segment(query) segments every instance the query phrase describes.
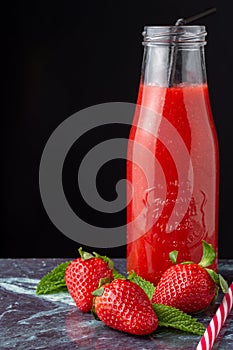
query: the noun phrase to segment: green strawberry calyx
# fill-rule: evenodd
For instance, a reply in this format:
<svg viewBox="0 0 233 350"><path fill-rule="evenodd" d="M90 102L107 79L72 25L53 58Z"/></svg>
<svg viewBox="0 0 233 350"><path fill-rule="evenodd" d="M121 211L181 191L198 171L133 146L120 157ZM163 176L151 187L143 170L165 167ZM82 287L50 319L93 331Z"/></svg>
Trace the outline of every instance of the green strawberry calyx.
<svg viewBox="0 0 233 350"><path fill-rule="evenodd" d="M121 278L121 279L126 277L124 276L117 271L114 266L114 262L107 256L101 255L95 252L91 253L83 251L81 246L78 250L80 255L83 260L87 260L93 258L98 258L103 260L108 266L111 271L112 269L113 278L116 279Z"/></svg>
<svg viewBox="0 0 233 350"><path fill-rule="evenodd" d="M216 255L214 250L211 244L209 244L205 241L203 239L202 243L203 251L202 257L198 265L203 267L204 268L208 267L209 266L214 262ZM177 263L178 251L176 250L174 250L169 253L169 257L171 261L175 264ZM181 263L183 264L187 264L194 263L191 261L185 261Z"/></svg>
<svg viewBox="0 0 233 350"><path fill-rule="evenodd" d="M216 256L216 254L211 244L209 244L205 241L204 240L202 241L203 253L201 259L198 265L204 268L208 273L216 285L216 295L214 299L214 301L216 300L218 292L218 288L220 287L223 292L223 293L227 293L228 289L228 285L225 279L221 275L217 273L213 270L208 268L214 261ZM169 257L171 261L175 264L177 263L178 250L174 250L169 253ZM190 261L186 261L181 263L182 264L194 264L194 263Z"/></svg>
<svg viewBox="0 0 233 350"><path fill-rule="evenodd" d="M216 295L214 301L216 300L218 293L218 287L219 289L220 287L223 292L223 293L227 293L228 289L228 285L224 278L213 270L208 268L214 261L216 256L215 252L211 244L206 243L208 242L202 241L203 249L203 254L201 259L198 265L203 267L208 273L212 279L215 283L217 288L216 293Z"/></svg>
<svg viewBox="0 0 233 350"><path fill-rule="evenodd" d="M217 287L220 287L223 293L227 293L228 291L228 285L227 281L223 278L223 276L217 273L214 270L206 268L205 269L208 273L212 279L215 283Z"/></svg>
<svg viewBox="0 0 233 350"><path fill-rule="evenodd" d="M103 260L108 266L111 271L112 271L113 279L125 279L126 277L117 271L114 266L114 262L107 256L98 254L97 252L93 252L92 254L88 252L84 252L82 249L82 247L81 246L78 250L81 257L81 258L85 260L93 258L98 258Z"/></svg>
<svg viewBox="0 0 233 350"><path fill-rule="evenodd" d="M81 258L84 260L88 260L89 259L94 258L94 254L93 256L91 253L83 251L82 247L81 246L78 250L79 253Z"/></svg>
<svg viewBox="0 0 233 350"><path fill-rule="evenodd" d="M117 271L114 266L114 262L108 257L107 256L99 255L98 253L94 252L93 253L94 257L102 259L108 266L112 271L113 279L120 279L118 278L123 279L121 278L125 279L125 276L124 276Z"/></svg>
<svg viewBox="0 0 233 350"><path fill-rule="evenodd" d="M98 258L103 260L108 266L112 271L114 268L114 263L109 257L105 256L103 256L95 252L91 253L84 251L83 250L81 246L78 250L79 253L81 258L84 260L86 260L94 258Z"/></svg>
<svg viewBox="0 0 233 350"><path fill-rule="evenodd" d="M209 244L203 240L202 243L203 250L203 254L201 260L198 265L203 267L205 268L211 265L214 261L215 260L216 254L211 244Z"/></svg>
<svg viewBox="0 0 233 350"><path fill-rule="evenodd" d="M92 294L94 297L98 296L102 296L103 292L104 292L104 288L102 287L99 288L92 292Z"/></svg>
<svg viewBox="0 0 233 350"><path fill-rule="evenodd" d="M169 254L169 257L172 262L172 263L176 264L177 260L178 252L177 250L173 250L175 251L171 251Z"/></svg>

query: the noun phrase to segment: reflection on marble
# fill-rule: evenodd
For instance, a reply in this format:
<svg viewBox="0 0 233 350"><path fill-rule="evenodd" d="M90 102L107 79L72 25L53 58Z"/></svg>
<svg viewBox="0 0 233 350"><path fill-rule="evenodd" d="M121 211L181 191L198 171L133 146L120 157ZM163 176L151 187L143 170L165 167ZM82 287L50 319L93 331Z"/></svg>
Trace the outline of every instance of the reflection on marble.
<svg viewBox="0 0 233 350"><path fill-rule="evenodd" d="M39 349L69 350L78 349L88 350L95 349L141 350L152 349L183 349L188 350L195 349L200 337L182 332L163 328L158 329L153 336L138 337L126 334L110 329L101 322L94 320L91 314L82 314L75 306L73 301L68 293L35 296L35 288L40 278L65 259L1 259L0 264L1 268L0 285L0 349L5 350L18 349L16 350ZM213 349L233 350L233 313L232 311L221 331ZM219 270L229 282L233 279L233 260L223 261L219 262ZM223 296L220 292L218 303L203 314L198 315L199 320L206 326L215 312ZM125 259L116 259L115 264L117 269L125 273Z"/></svg>

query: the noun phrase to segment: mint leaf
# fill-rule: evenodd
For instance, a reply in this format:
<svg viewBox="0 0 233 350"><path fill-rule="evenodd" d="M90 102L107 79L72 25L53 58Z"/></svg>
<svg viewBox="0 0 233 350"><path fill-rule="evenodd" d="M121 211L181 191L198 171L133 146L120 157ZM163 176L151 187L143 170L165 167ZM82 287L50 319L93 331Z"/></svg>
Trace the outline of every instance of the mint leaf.
<svg viewBox="0 0 233 350"><path fill-rule="evenodd" d="M214 250L211 244L209 244L203 240L202 242L203 250L203 254L200 262L199 263L200 266L205 267L209 266L210 265L214 262L215 258L216 255Z"/></svg>
<svg viewBox="0 0 233 350"><path fill-rule="evenodd" d="M154 310L158 318L159 324L159 326L171 327L179 330L191 333L198 335L202 335L205 331L205 327L193 317L185 313L180 310L166 305L160 304L152 304Z"/></svg>
<svg viewBox="0 0 233 350"><path fill-rule="evenodd" d="M60 264L42 278L38 284L36 289L36 293L37 295L44 294L59 293L57 292L67 291L67 288L64 277L65 275L65 271L67 267L70 263L70 261L68 261Z"/></svg>
<svg viewBox="0 0 233 350"><path fill-rule="evenodd" d="M148 281L143 279L143 278L139 276L134 272L132 272L128 275L128 279L133 282L139 285L145 292L150 300L151 300L156 289L154 285Z"/></svg>

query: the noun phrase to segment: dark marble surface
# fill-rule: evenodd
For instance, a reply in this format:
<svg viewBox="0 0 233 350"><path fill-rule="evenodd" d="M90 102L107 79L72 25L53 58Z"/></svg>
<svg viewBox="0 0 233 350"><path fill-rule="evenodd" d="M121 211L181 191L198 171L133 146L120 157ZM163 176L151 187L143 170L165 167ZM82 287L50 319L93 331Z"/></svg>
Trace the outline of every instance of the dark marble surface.
<svg viewBox="0 0 233 350"><path fill-rule="evenodd" d="M63 293L44 296L35 296L35 288L40 278L65 259L0 259L0 266L0 350L15 349L19 350L36 349L72 350L77 349L87 350L92 349L98 350L113 349L123 350L170 349L183 349L187 350L196 349L200 337L181 332L161 328L152 336L138 337L129 335L110 329L101 322L94 320L91 314L83 314L77 309L68 293ZM233 311L232 311L220 333L213 349L233 350ZM233 260L219 260L219 271L229 282L233 280ZM199 319L206 327L215 312L223 296L220 292L218 303L199 316ZM115 259L115 265L121 272L125 272L125 259Z"/></svg>

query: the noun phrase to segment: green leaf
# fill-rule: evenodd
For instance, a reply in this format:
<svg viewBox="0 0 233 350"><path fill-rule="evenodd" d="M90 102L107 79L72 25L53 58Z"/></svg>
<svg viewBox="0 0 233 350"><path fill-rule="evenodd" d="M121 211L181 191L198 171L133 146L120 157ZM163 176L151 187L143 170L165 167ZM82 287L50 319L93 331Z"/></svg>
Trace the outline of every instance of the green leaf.
<svg viewBox="0 0 233 350"><path fill-rule="evenodd" d="M108 267L112 270L113 278L116 279L126 279L126 277L117 271L114 266L114 263L109 257L100 255L98 253L94 252L93 251L94 256L101 259L106 263L107 263Z"/></svg>
<svg viewBox="0 0 233 350"><path fill-rule="evenodd" d="M101 287L92 292L92 295L95 296L102 296L102 295L104 291L104 289L105 288Z"/></svg>
<svg viewBox="0 0 233 350"><path fill-rule="evenodd" d="M220 285L219 274L217 274L214 270L206 268L205 270L207 271L210 276L217 286L218 286Z"/></svg>
<svg viewBox="0 0 233 350"><path fill-rule="evenodd" d="M219 291L219 287L217 286L216 285L216 290L215 295L212 301L211 300L211 305L215 305L215 304L217 300Z"/></svg>
<svg viewBox="0 0 233 350"><path fill-rule="evenodd" d="M112 282L110 281L112 280L108 277L103 277L105 278L100 278L98 285L98 289L99 288L105 284Z"/></svg>
<svg viewBox="0 0 233 350"><path fill-rule="evenodd" d="M159 324L159 326L171 327L172 328L191 333L198 335L202 335L205 331L205 327L193 317L185 313L178 309L168 306L161 304L152 304L154 310L158 318Z"/></svg>
<svg viewBox="0 0 233 350"><path fill-rule="evenodd" d="M79 253L81 258L85 260L86 260L90 259L94 257L91 253L83 251L81 246L78 250Z"/></svg>
<svg viewBox="0 0 233 350"><path fill-rule="evenodd" d="M105 256L103 256L95 252L93 252L94 257L102 259L108 266L112 271L114 268L114 263L109 257Z"/></svg>
<svg viewBox="0 0 233 350"><path fill-rule="evenodd" d="M67 291L67 287L66 285L64 275L65 277L65 271L67 267L70 263L70 261L68 261L60 264L42 278L38 284L36 289L36 293L37 295L44 294L58 293L60 292Z"/></svg>
<svg viewBox="0 0 233 350"><path fill-rule="evenodd" d="M219 274L219 280L220 284L219 282L221 288L223 292L223 293L227 293L228 291L229 286L228 285L227 281L223 278L223 276Z"/></svg>
<svg viewBox="0 0 233 350"><path fill-rule="evenodd" d="M211 244L209 244L203 240L202 242L203 250L203 254L200 262L199 263L200 266L205 267L209 266L210 265L214 262L215 258L216 255L214 250Z"/></svg>
<svg viewBox="0 0 233 350"><path fill-rule="evenodd" d="M154 293L156 288L155 287L152 283L148 281L143 279L143 278L139 276L133 271L128 275L128 279L133 282L139 285L145 292L150 300L152 299Z"/></svg>
<svg viewBox="0 0 233 350"><path fill-rule="evenodd" d="M169 257L171 261L172 261L175 265L177 261L178 251L177 250L173 250L175 251L171 251L169 254Z"/></svg>
<svg viewBox="0 0 233 350"><path fill-rule="evenodd" d="M93 305L91 311L92 314L95 320L100 321L100 320L96 312L94 304Z"/></svg>
<svg viewBox="0 0 233 350"><path fill-rule="evenodd" d="M113 277L114 281L116 279L126 279L126 278L123 274L119 273L115 268L112 270Z"/></svg>
<svg viewBox="0 0 233 350"><path fill-rule="evenodd" d="M228 284L226 280L224 279L222 275L218 274L214 271L211 269L206 268L206 270L210 276L217 286L221 288L223 292L223 293L227 293L228 291Z"/></svg>

